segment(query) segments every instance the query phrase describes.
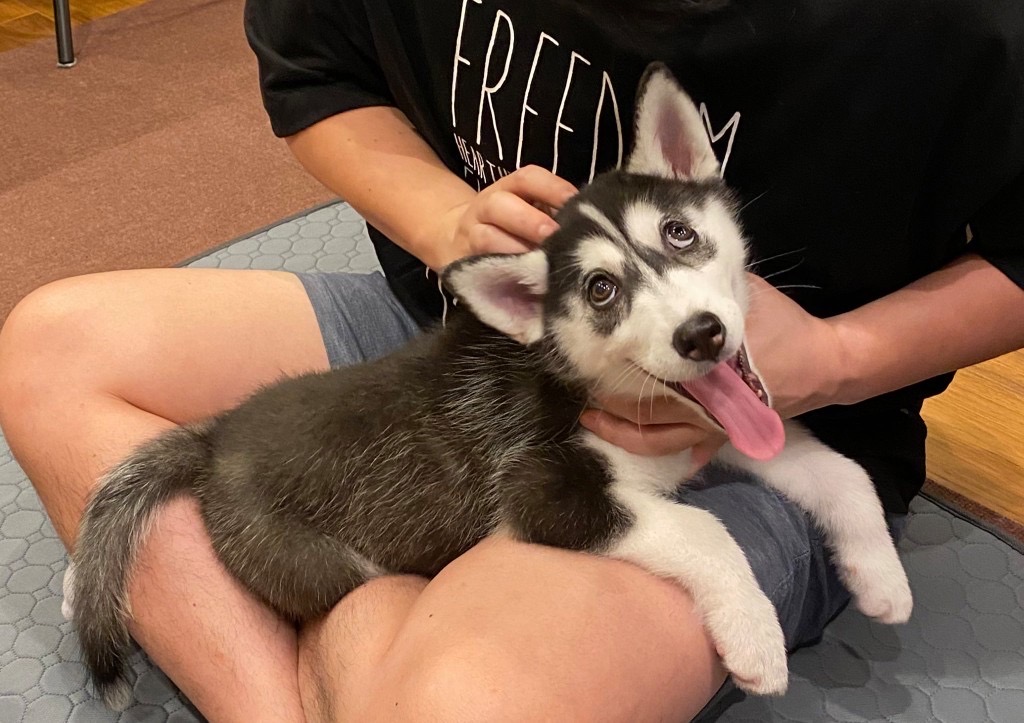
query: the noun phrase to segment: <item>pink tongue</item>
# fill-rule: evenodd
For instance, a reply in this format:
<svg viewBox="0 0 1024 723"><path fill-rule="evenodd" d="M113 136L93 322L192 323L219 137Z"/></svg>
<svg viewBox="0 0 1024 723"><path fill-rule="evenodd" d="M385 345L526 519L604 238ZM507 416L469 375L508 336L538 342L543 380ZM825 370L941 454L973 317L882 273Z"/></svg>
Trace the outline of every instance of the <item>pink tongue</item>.
<svg viewBox="0 0 1024 723"><path fill-rule="evenodd" d="M708 375L680 385L691 395L723 426L731 442L736 449L747 456L757 460L769 460L781 451L785 442L782 420L775 411L767 407L728 364L724 362L715 366Z"/></svg>

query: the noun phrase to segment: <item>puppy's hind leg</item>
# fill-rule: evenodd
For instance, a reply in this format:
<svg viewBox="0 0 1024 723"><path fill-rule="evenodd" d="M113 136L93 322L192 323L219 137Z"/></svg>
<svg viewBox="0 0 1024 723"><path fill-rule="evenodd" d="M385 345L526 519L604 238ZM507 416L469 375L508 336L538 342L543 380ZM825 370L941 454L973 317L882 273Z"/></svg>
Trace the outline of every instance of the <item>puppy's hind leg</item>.
<svg viewBox="0 0 1024 723"><path fill-rule="evenodd" d="M690 593L724 664L738 686L751 693L772 695L784 693L788 683L788 667L784 637L775 608L759 586L744 553L720 521L707 511L673 502L657 493L631 488L621 483L614 487L615 496L633 513L634 522L630 529L603 552L608 556L633 562L653 573L677 581Z"/></svg>
<svg viewBox="0 0 1024 723"><path fill-rule="evenodd" d="M752 461L726 446L718 458L725 462L750 471L806 511L825 534L827 543L833 550L838 571L860 610L866 615L888 624L904 623L909 619L913 606L912 595L906 575L886 523L884 512L872 482L861 466L824 445L798 424L787 423L787 446L775 459L765 462Z"/></svg>
<svg viewBox="0 0 1024 723"><path fill-rule="evenodd" d="M346 594L380 572L372 563L345 544L300 521L289 520L263 525L264 533L254 535L250 527L227 529L222 525L209 526L214 548L225 566L256 596L287 619L299 623L314 619L328 612Z"/></svg>

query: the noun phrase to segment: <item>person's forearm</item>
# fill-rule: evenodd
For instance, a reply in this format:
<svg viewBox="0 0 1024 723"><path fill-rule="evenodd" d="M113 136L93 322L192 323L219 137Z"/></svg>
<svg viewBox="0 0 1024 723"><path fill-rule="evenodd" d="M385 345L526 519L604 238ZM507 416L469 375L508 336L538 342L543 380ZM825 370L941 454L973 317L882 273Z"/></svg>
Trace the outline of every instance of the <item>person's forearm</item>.
<svg viewBox="0 0 1024 723"><path fill-rule="evenodd" d="M1024 291L991 264L976 256L969 255L903 289L857 309L830 319L840 339L843 364L834 395L835 403L851 404L1024 347Z"/></svg>
<svg viewBox="0 0 1024 723"><path fill-rule="evenodd" d="M404 114L392 107L368 107L332 116L287 139L288 145L301 164L319 181L350 204L383 234L437 270L453 259L445 252L444 243L435 230L441 218L450 210L471 200L477 192L448 169L412 126Z"/></svg>

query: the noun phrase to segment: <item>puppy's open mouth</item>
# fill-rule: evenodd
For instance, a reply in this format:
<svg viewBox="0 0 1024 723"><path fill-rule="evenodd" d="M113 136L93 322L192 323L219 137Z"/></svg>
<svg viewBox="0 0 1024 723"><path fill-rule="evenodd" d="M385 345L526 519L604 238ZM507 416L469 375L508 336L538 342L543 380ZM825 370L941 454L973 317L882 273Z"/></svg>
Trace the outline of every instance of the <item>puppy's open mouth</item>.
<svg viewBox="0 0 1024 723"><path fill-rule="evenodd" d="M741 345L737 355L727 362L755 394L766 406L770 406L767 392L759 376L752 370L746 350L745 345Z"/></svg>
<svg viewBox="0 0 1024 723"><path fill-rule="evenodd" d="M702 407L728 434L730 441L737 450L754 459L763 460L772 459L786 443L781 418L769 406L767 390L750 363L745 348L741 347L736 356L716 366L704 376L686 382L662 382L672 390Z"/></svg>
<svg viewBox="0 0 1024 723"><path fill-rule="evenodd" d="M736 355L724 362L747 386L765 406L771 406L766 389L757 373L753 371L744 345L741 345ZM687 391L681 382L662 382L681 395L695 402L704 406Z"/></svg>

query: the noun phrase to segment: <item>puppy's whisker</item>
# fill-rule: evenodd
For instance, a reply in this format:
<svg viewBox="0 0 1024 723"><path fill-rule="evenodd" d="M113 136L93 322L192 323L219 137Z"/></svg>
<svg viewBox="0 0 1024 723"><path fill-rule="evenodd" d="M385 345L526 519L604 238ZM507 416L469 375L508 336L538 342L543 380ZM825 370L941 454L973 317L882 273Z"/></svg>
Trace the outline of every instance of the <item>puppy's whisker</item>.
<svg viewBox="0 0 1024 723"><path fill-rule="evenodd" d="M621 375L618 382L615 387L615 391L616 391L627 383L632 383L636 377L642 373L642 371L634 367L626 370L626 372Z"/></svg>
<svg viewBox="0 0 1024 723"><path fill-rule="evenodd" d="M649 399L649 416L652 421L654 416L654 411L655 391L659 382L655 377L655 379L652 388L652 392Z"/></svg>
<svg viewBox="0 0 1024 723"><path fill-rule="evenodd" d="M820 290L823 288L817 285L801 284L791 284L787 285L781 285L774 287L778 290L791 289L801 288L806 289L813 289Z"/></svg>
<svg viewBox="0 0 1024 723"><path fill-rule="evenodd" d="M652 423L654 416L654 409L655 391L659 383L661 383L658 377L645 370L646 378L641 389L642 393L646 386L646 381L650 380L652 383L652 391L647 398L649 402L649 414L647 424ZM639 404L638 406L638 413L639 411Z"/></svg>
<svg viewBox="0 0 1024 723"><path fill-rule="evenodd" d="M636 365L631 364L620 370L615 380L609 388L608 393L613 395L621 386L632 378L636 374L640 371Z"/></svg>
<svg viewBox="0 0 1024 723"><path fill-rule="evenodd" d="M763 197L773 189L767 189L752 199L743 204L737 211L737 215L741 214L745 209L752 205Z"/></svg>
<svg viewBox="0 0 1024 723"><path fill-rule="evenodd" d="M774 278L783 274L788 273L800 267L804 263L805 259L802 259L792 266L787 268L761 277L762 279L767 280Z"/></svg>
<svg viewBox="0 0 1024 723"><path fill-rule="evenodd" d="M638 430L642 432L643 425L640 421L641 406L644 396L644 390L648 380L654 379L656 385L657 381L655 377L645 370L643 370L646 376L641 385L640 392L637 403L637 420Z"/></svg>
<svg viewBox="0 0 1024 723"><path fill-rule="evenodd" d="M769 257L757 259L748 264L745 268L749 270L761 264L765 263L806 251L808 247L803 247L799 249L795 249L778 254Z"/></svg>

